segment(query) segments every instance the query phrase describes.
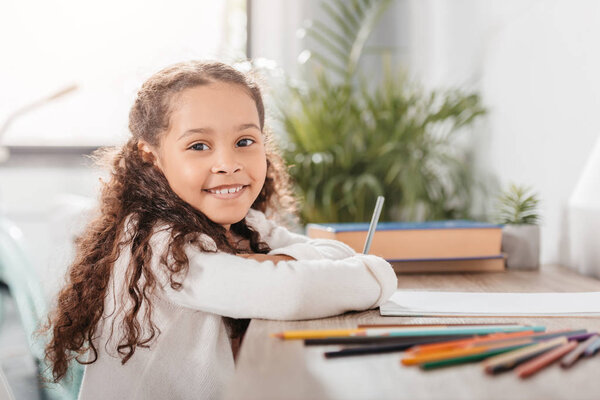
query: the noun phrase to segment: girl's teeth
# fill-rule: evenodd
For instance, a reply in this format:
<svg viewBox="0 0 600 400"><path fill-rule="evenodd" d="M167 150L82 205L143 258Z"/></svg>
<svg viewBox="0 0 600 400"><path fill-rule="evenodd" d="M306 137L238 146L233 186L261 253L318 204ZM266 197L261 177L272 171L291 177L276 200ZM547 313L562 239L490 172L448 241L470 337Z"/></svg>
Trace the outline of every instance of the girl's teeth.
<svg viewBox="0 0 600 400"><path fill-rule="evenodd" d="M218 194L225 194L238 192L243 187L240 187L236 188L232 188L228 189L218 190L213 191L213 193Z"/></svg>

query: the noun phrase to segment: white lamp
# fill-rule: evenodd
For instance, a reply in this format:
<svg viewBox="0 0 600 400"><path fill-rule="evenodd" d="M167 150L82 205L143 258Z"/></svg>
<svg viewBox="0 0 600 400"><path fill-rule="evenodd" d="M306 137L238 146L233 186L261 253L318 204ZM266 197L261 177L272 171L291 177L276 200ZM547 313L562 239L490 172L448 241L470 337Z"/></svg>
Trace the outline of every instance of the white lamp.
<svg viewBox="0 0 600 400"><path fill-rule="evenodd" d="M569 245L571 262L570 266L582 273L600 278L600 136L599 136L589 158L577 183L574 191L569 200Z"/></svg>
<svg viewBox="0 0 600 400"><path fill-rule="evenodd" d="M13 121L22 115L45 104L65 95L74 91L79 87L75 84L72 84L50 95L37 100L19 108L11 113L0 126L0 144L5 133L11 125ZM10 155L8 149L0 145L0 163L7 161Z"/></svg>

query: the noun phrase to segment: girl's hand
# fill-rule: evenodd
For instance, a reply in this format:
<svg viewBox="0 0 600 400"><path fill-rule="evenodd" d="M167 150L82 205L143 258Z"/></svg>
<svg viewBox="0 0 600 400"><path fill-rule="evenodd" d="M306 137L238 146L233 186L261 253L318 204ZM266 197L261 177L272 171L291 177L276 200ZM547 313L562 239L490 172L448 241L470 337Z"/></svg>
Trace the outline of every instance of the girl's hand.
<svg viewBox="0 0 600 400"><path fill-rule="evenodd" d="M237 256L249 259L253 259L260 262L267 261L271 261L276 264L280 261L293 261L296 259L292 257L285 255L277 255L257 254L237 254Z"/></svg>

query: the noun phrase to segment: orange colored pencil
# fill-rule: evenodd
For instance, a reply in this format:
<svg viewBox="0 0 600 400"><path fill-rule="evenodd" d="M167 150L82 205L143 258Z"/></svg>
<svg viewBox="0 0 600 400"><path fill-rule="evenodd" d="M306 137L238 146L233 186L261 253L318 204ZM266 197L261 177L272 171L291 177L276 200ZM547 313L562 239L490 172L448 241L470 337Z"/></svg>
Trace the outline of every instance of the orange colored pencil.
<svg viewBox="0 0 600 400"><path fill-rule="evenodd" d="M515 369L515 373L521 378L526 378L536 373L565 355L576 347L578 343L577 341L571 341L555 349L541 355L523 364Z"/></svg>
<svg viewBox="0 0 600 400"><path fill-rule="evenodd" d="M308 330L286 331L278 333L273 333L269 336L284 339L291 340L310 339L316 338L339 337L344 337L349 336L356 333L364 331L363 329L336 329L332 330Z"/></svg>
<svg viewBox="0 0 600 400"><path fill-rule="evenodd" d="M493 345L485 345L473 347L467 347L452 349L431 353L415 355L411 355L402 359L401 361L403 365L415 365L424 363L472 355L507 346L506 342L501 344ZM516 345L533 343L533 339L521 338L523 339L511 341L510 345Z"/></svg>
<svg viewBox="0 0 600 400"><path fill-rule="evenodd" d="M461 339L439 343L435 343L415 346L407 350L406 352L414 355L427 354L433 353L471 346L477 344L484 344L487 342L491 342L500 340L527 337L536 333L532 331L520 331L522 332L500 333L492 334L480 337L465 339Z"/></svg>

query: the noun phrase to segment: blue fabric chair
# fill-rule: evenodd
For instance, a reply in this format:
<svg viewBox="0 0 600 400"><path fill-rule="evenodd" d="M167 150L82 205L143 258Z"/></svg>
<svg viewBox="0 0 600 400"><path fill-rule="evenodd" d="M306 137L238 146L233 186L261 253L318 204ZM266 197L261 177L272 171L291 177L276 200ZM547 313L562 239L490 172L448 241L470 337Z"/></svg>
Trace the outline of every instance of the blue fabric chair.
<svg viewBox="0 0 600 400"><path fill-rule="evenodd" d="M15 225L0 215L0 280L6 284L14 300L23 325L32 354L36 362L41 377L49 377L49 368L44 360L44 344L41 337L36 337L34 334L44 320L48 310L39 279L24 250L21 230ZM53 400L73 400L77 398L83 374L83 367L75 361L70 367L67 377L59 384L43 383L42 390L44 397Z"/></svg>
<svg viewBox="0 0 600 400"><path fill-rule="evenodd" d="M0 399L11 400L15 400L12 392L8 384L8 382L1 368L0 369Z"/></svg>

